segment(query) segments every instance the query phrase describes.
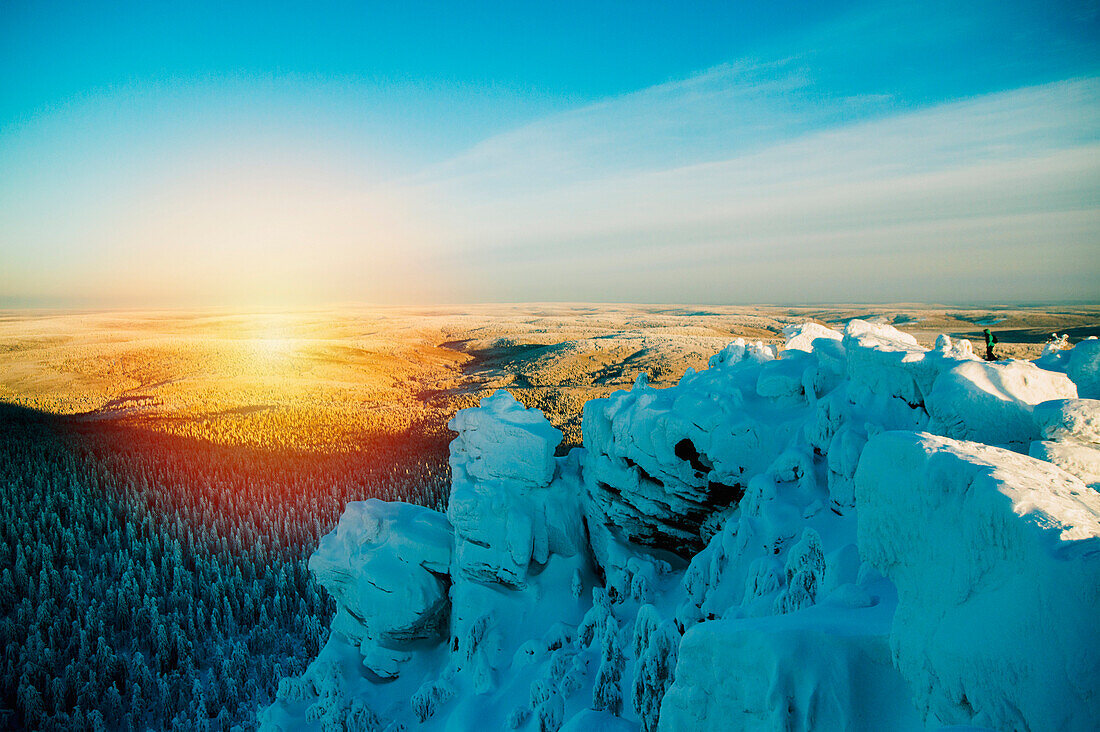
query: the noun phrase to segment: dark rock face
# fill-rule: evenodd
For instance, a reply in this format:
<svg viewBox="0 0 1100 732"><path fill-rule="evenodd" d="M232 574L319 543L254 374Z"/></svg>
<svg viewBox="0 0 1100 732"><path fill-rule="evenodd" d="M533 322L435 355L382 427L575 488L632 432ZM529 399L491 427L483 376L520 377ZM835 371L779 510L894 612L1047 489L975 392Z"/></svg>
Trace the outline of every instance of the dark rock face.
<svg viewBox="0 0 1100 732"><path fill-rule="evenodd" d="M671 427L671 437L654 444L646 445L631 441L602 438L614 432L614 418L608 421L597 405L592 409L586 408L584 427L587 452L584 459L584 475L591 506L597 515L589 518L616 527L630 542L666 550L688 559L706 544L700 528L711 515L737 506L746 491L739 479L742 471L718 468L706 452L696 447L696 440L707 440L707 435L684 436L687 426L677 425L673 415L665 415L664 426Z"/></svg>
<svg viewBox="0 0 1100 732"><path fill-rule="evenodd" d="M706 534L721 517L739 506L751 477L762 473L796 436L797 416L807 408L804 393L759 394L758 383L761 364L771 363L775 352L762 345L736 342L712 359L708 371L686 374L677 386L666 389L651 389L642 378L632 389L586 403L582 424L584 446L583 475L587 496L587 519L590 525L603 525L630 542L665 549L687 559L705 546ZM808 364L799 354L778 371L801 374Z"/></svg>

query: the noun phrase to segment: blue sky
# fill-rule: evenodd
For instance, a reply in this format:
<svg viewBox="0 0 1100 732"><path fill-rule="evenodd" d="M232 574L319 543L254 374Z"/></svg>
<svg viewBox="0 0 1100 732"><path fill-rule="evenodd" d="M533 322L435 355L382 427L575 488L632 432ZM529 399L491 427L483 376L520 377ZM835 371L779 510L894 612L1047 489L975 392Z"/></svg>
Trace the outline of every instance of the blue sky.
<svg viewBox="0 0 1100 732"><path fill-rule="evenodd" d="M636 3L218 3L14 3L0 8L0 305L290 305L334 301L397 303L536 300L728 302L1053 300L1096 298L1100 234L1100 10L1097 3Z"/></svg>

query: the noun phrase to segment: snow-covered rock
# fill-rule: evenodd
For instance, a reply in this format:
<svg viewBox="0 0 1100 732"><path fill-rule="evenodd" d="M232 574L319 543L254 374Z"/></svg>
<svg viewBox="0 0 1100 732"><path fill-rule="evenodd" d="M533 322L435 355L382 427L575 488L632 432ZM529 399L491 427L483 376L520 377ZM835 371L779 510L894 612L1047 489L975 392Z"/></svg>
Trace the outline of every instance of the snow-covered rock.
<svg viewBox="0 0 1100 732"><path fill-rule="evenodd" d="M546 486L552 478L555 470L554 452L563 434L551 425L537 409L528 410L506 391L500 390L482 401L479 408L460 410L447 426L459 435L451 444L451 467L470 482L490 483L496 481L513 483L522 489Z"/></svg>
<svg viewBox="0 0 1100 732"><path fill-rule="evenodd" d="M836 607L820 607L790 615L718 621L697 626L685 635L680 647L675 682L664 698L660 719L660 732L765 730L779 732L789 730L915 730L923 728L915 709L904 700L907 692L903 679L892 665L888 638L891 606L885 608L873 606L854 611Z"/></svg>
<svg viewBox="0 0 1100 732"><path fill-rule="evenodd" d="M977 358L973 350L973 345L969 340L961 339L954 341L947 335L942 334L937 337L933 351L946 359L961 360L971 360Z"/></svg>
<svg viewBox="0 0 1100 732"><path fill-rule="evenodd" d="M1038 404L1034 409L1034 418L1042 440L1068 440L1100 445L1100 399L1056 399Z"/></svg>
<svg viewBox="0 0 1100 732"><path fill-rule="evenodd" d="M675 389L655 390L640 379L633 389L586 403L581 427L586 448L582 470L588 496L588 524L610 525L632 541L688 556L702 547L701 525L714 513L737 505L744 493L748 477L764 469L785 444L794 425L775 424L790 407L757 395L760 365L774 360L774 349L739 340L711 359L710 370L686 375ZM759 404L759 410L746 409L746 403Z"/></svg>
<svg viewBox="0 0 1100 732"><path fill-rule="evenodd" d="M926 352L912 336L887 325L875 324L860 320L851 320L846 327L842 341L847 357L847 374L857 393L875 396L878 406L886 399L897 400L915 410L923 407L926 377L923 367Z"/></svg>
<svg viewBox="0 0 1100 732"><path fill-rule="evenodd" d="M853 506L855 502L854 493L854 475L867 438L865 431L846 424L836 431L828 447L827 458L829 495L838 506Z"/></svg>
<svg viewBox="0 0 1100 732"><path fill-rule="evenodd" d="M807 368L814 362L800 350L793 350L784 353L782 358L771 360L761 366L756 385L756 392L760 397L777 399L786 397L797 400L805 394L805 386L803 382L803 376Z"/></svg>
<svg viewBox="0 0 1100 732"><path fill-rule="evenodd" d="M555 479L559 469L553 453L563 437L537 409L527 409L506 392L500 391L483 400L480 407L459 411L448 425L459 434L451 444L452 487L447 514L455 532L456 570L474 579L523 587L530 562L545 564L551 553L574 555L584 543L575 460L571 476Z"/></svg>
<svg viewBox="0 0 1100 732"><path fill-rule="evenodd" d="M841 334L825 326L812 322L807 322L796 325L789 325L783 328L783 333L786 340L785 349L789 351L796 350L810 352L821 345L814 343L818 339L826 339L838 341L842 340Z"/></svg>
<svg viewBox="0 0 1100 732"><path fill-rule="evenodd" d="M1031 443L1028 454L1033 457L1053 463L1100 491L1100 399L1063 399L1044 402L1034 408L1034 417L1041 439Z"/></svg>
<svg viewBox="0 0 1100 732"><path fill-rule="evenodd" d="M942 724L977 724L1005 730L1090 729L1100 716L1100 631L1095 619L1100 608L1100 495L1055 466L995 447L911 432L892 432L873 437L865 448L856 477L860 553L897 585L899 600L890 637L896 663L924 715Z"/></svg>
<svg viewBox="0 0 1100 732"><path fill-rule="evenodd" d="M1069 377L1078 387L1078 394L1083 398L1100 399L1100 340L1093 338L1081 341L1069 351L1064 353L1066 360L1066 372Z"/></svg>
<svg viewBox="0 0 1100 732"><path fill-rule="evenodd" d="M927 404L932 420L928 427L931 431L954 438L1007 446L1022 451L1038 436L1038 427L1033 413L1035 405L1045 401L1077 398L1076 386L1063 374L1041 369L1030 363L1020 361L1000 362L964 361L940 374L934 383Z"/></svg>
<svg viewBox="0 0 1100 732"><path fill-rule="evenodd" d="M1044 440L1032 442L1029 451L1031 457L1050 462L1082 480L1086 484L1100 491L1100 446L1070 441L1065 442Z"/></svg>
<svg viewBox="0 0 1100 732"><path fill-rule="evenodd" d="M309 561L309 568L336 600L337 612L331 628L359 647L365 665L381 677L395 677L414 646L427 640L441 640L446 634L449 604L448 593L451 552L451 531L445 517L438 512L416 505L372 499L348 504L335 530L321 539L318 548Z"/></svg>

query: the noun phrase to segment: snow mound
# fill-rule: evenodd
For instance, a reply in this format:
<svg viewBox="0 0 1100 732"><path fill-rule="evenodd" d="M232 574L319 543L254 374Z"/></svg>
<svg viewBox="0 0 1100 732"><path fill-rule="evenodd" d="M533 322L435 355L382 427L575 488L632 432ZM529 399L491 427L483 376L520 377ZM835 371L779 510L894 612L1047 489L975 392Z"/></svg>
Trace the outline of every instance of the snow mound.
<svg viewBox="0 0 1100 732"><path fill-rule="evenodd" d="M1033 413L1035 405L1045 401L1078 397L1076 387L1064 374L1043 370L1028 362L989 363L978 361L965 361L941 373L935 381L928 402L929 413L932 417L929 430L954 438L1000 445L1022 450L1039 434Z"/></svg>
<svg viewBox="0 0 1100 732"><path fill-rule="evenodd" d="M1029 449L1029 456L1050 462L1076 476L1095 489L1100 490L1100 399L1065 399L1043 402L1035 407L1034 416L1040 435L1043 439L1032 442Z"/></svg>
<svg viewBox="0 0 1100 732"><path fill-rule="evenodd" d="M1044 441L1032 442L1029 451L1031 457L1049 462L1082 480L1086 484L1100 491L1100 448L1093 445L1073 442Z"/></svg>
<svg viewBox="0 0 1100 732"><path fill-rule="evenodd" d="M839 341L843 339L841 334L825 326L811 322L797 325L791 325L784 327L783 334L786 339L785 350L813 351L815 340L821 338Z"/></svg>
<svg viewBox="0 0 1100 732"><path fill-rule="evenodd" d="M372 500L348 503L335 531L323 537L308 566L336 600L338 609L331 628L359 648L366 666L381 677L395 677L417 641L439 637L446 631L448 616L448 575L451 558L451 530L444 517L437 512L416 505Z"/></svg>
<svg viewBox="0 0 1100 732"><path fill-rule="evenodd" d="M1036 406L1034 410L1034 417L1042 439L1049 440L1070 440L1085 443L1100 444L1100 399L1062 399L1046 401Z"/></svg>
<svg viewBox="0 0 1100 732"><path fill-rule="evenodd" d="M1100 605L1100 496L1055 466L994 447L924 434L893 432L873 437L865 448L856 477L860 555L893 581L900 595L891 637L896 662L924 714L942 724L977 724L1005 730L1088 729L1100 715L1100 632L1094 620Z"/></svg>
<svg viewBox="0 0 1100 732"><path fill-rule="evenodd" d="M908 693L903 680L892 664L888 638L890 614L872 606L856 613L833 607L818 607L802 613L761 618L718 621L697 626L685 635L680 647L676 681L667 694L662 707L660 729L669 732L681 730L720 731L759 730L914 730L923 728L912 706L895 703Z"/></svg>

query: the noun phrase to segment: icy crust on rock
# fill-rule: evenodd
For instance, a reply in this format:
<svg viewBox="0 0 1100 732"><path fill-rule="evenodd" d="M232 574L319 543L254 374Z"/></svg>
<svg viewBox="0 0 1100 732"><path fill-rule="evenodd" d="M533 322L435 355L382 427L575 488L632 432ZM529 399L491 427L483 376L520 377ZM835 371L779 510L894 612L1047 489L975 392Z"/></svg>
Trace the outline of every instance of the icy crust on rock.
<svg viewBox="0 0 1100 732"><path fill-rule="evenodd" d="M895 328L854 320L840 333L812 323L789 328L787 349L737 340L712 358L707 371L688 371L675 388L653 390L642 374L632 389L585 405L582 447L555 458L561 435L540 415L501 391L453 419L452 488L447 516L419 508L354 503L310 564L338 601L331 639L302 678L282 680L277 701L260 715L266 729L509 730L881 729L914 730L960 724L1024 730L1084 728L1096 716L1098 579L1097 495L1089 485L1098 433L1097 401L1077 397L1092 356L1052 351L1033 364L977 361L969 343L941 336L929 351ZM982 438L1013 451L927 434L925 429Z"/></svg>
<svg viewBox="0 0 1100 732"><path fill-rule="evenodd" d="M1006 730L1091 729L1100 715L1100 628L1095 621L1100 603L1100 495L1057 467L995 447L899 431L876 436L867 444L856 475L860 554L894 582L900 595L891 636L897 666L908 682L922 712L941 723L978 724Z"/></svg>

